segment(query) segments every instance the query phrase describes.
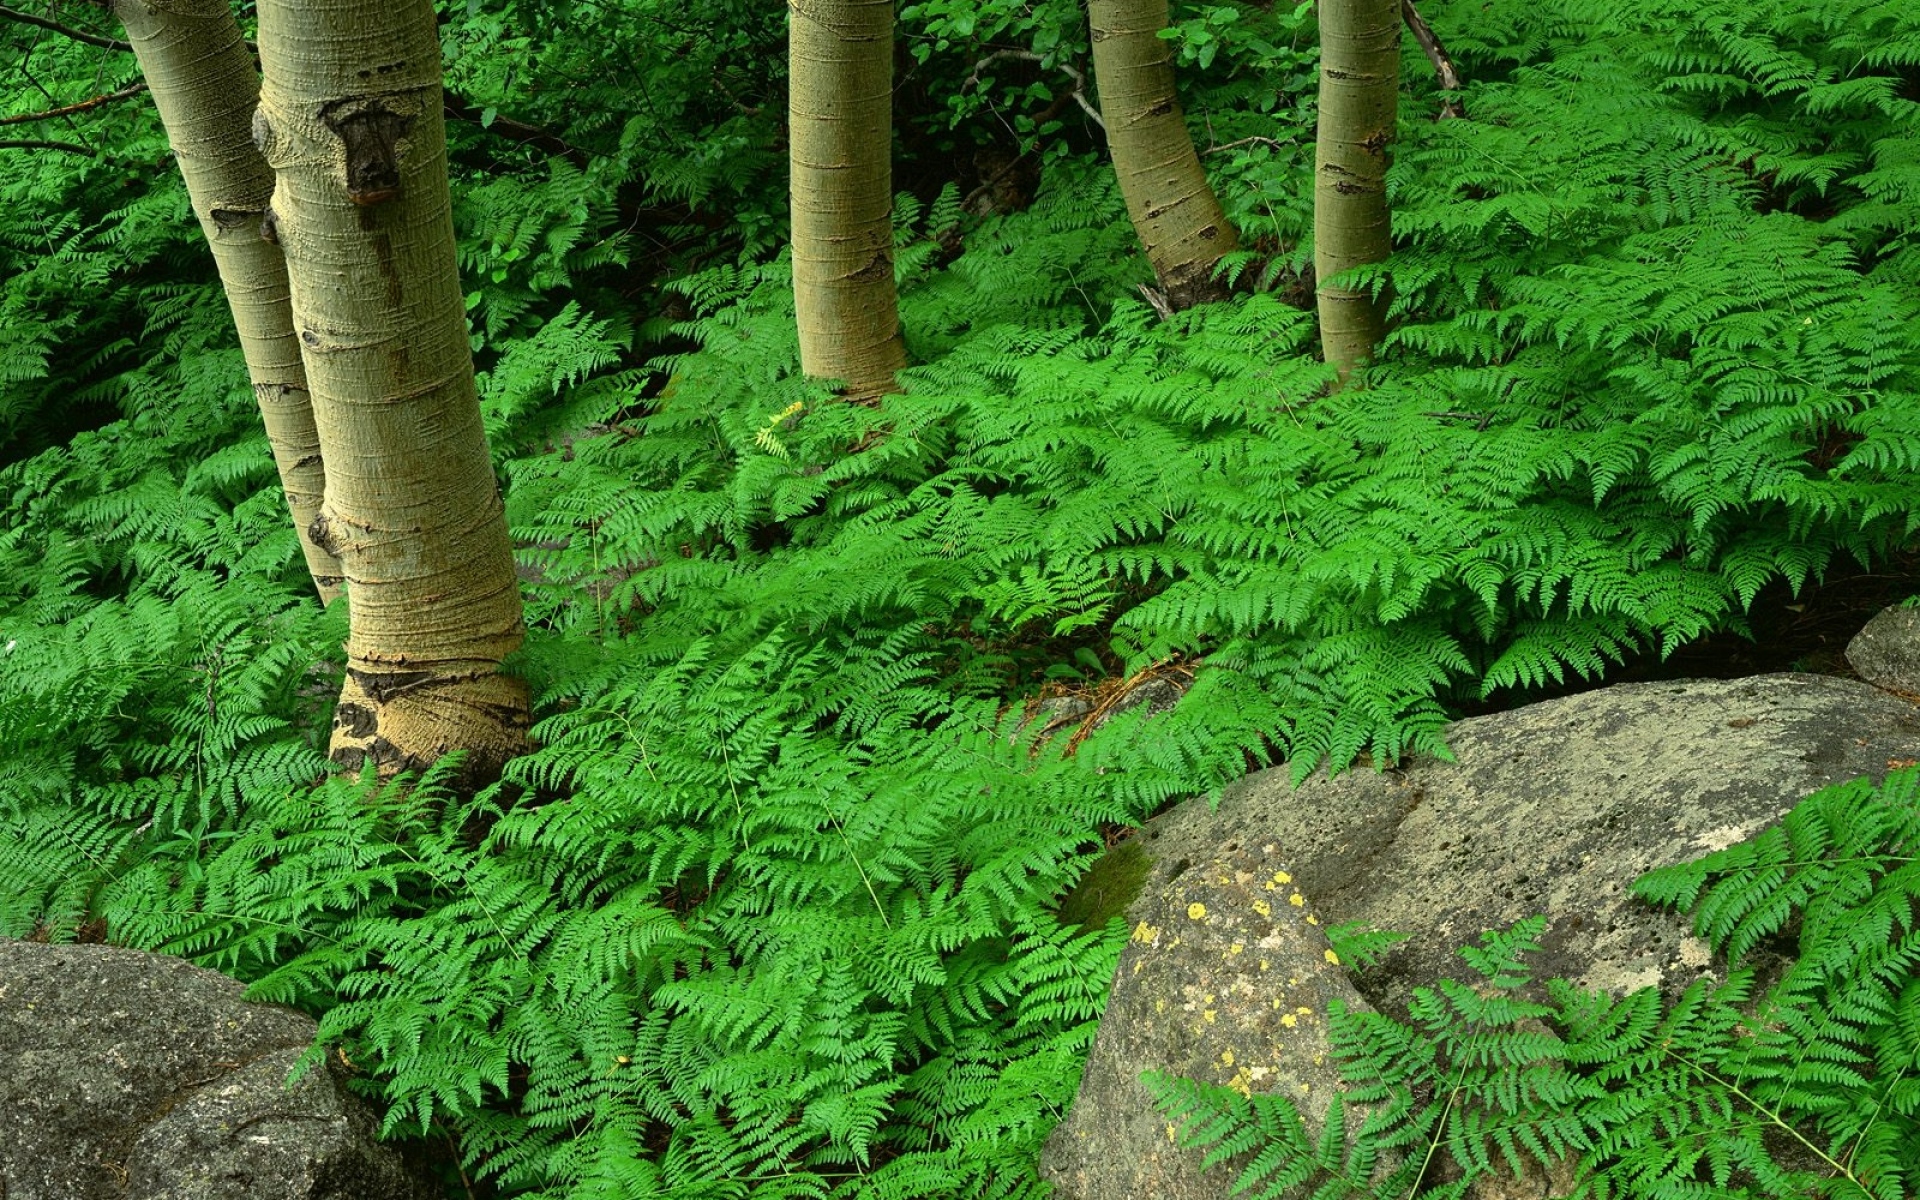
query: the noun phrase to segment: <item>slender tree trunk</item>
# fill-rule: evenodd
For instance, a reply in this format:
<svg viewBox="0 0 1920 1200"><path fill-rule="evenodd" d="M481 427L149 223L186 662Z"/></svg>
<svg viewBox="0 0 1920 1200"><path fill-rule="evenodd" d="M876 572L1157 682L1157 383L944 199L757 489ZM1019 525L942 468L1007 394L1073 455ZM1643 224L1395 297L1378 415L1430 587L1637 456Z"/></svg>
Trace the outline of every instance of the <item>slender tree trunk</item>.
<svg viewBox="0 0 1920 1200"><path fill-rule="evenodd" d="M1384 332L1383 306L1365 289L1346 284L1337 277L1351 268L1384 261L1391 252L1390 218L1384 188L1388 146L1395 135L1400 59L1400 0L1320 0L1321 63L1314 202L1317 299L1324 360L1337 368L1341 381L1370 357Z"/></svg>
<svg viewBox="0 0 1920 1200"><path fill-rule="evenodd" d="M500 663L523 639L521 607L510 544L477 403L451 222L441 90L441 65L432 0L260 0L257 7L264 82L253 133L277 179L268 222L288 261L294 312L328 476L325 504L313 527L316 541L339 556L346 575L351 616L346 684L336 713L331 756L348 769L372 759L383 773L422 766L453 750L467 750L469 775L482 778L524 748L529 706L524 685L500 673Z"/></svg>
<svg viewBox="0 0 1920 1200"><path fill-rule="evenodd" d="M250 129L259 89L258 75L227 0L112 0L154 98L187 187L191 204L210 244L233 316L278 471L312 578L324 603L341 593L342 571L338 559L314 543L308 531L323 502L325 474L289 301L286 267L279 249L261 239L261 221L273 188L273 176L251 141Z"/></svg>
<svg viewBox="0 0 1920 1200"><path fill-rule="evenodd" d="M1115 169L1132 221L1167 300L1174 310L1224 297L1226 289L1213 275L1220 257L1236 248L1236 234L1206 179L1176 97L1169 42L1157 36L1168 24L1168 0L1091 0L1088 6L1095 76L1101 112Z"/></svg>
<svg viewBox="0 0 1920 1200"><path fill-rule="evenodd" d="M891 176L892 0L790 0L790 150L793 277L802 369L809 378L842 380L850 398L870 398L893 389L894 374L905 362L894 286Z"/></svg>

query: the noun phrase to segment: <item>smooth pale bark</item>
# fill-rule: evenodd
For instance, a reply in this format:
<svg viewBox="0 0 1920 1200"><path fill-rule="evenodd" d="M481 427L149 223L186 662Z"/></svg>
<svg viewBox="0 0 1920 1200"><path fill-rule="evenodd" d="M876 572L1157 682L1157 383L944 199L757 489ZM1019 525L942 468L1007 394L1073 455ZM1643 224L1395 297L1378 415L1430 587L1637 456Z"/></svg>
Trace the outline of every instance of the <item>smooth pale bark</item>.
<svg viewBox="0 0 1920 1200"><path fill-rule="evenodd" d="M328 476L325 504L313 527L316 541L340 556L350 603L347 678L335 719L331 755L348 769L373 759L382 773L421 767L456 749L468 751L468 775L483 778L525 747L529 705L523 684L500 673L500 663L523 639L520 597L510 544L477 403L450 211L439 51L432 0L261 0L257 7L264 83L253 133L277 179L269 222L287 260L294 312Z"/></svg>
<svg viewBox="0 0 1920 1200"><path fill-rule="evenodd" d="M1175 93L1170 43L1158 35L1168 24L1167 0L1090 0L1088 7L1095 77L1101 113L1118 180L1133 224L1168 302L1175 310L1224 297L1227 288L1213 276L1220 257L1236 248L1237 238L1205 176Z"/></svg>
<svg viewBox="0 0 1920 1200"><path fill-rule="evenodd" d="M273 175L252 143L250 129L259 89L257 72L227 0L113 0L112 9L123 25L156 103L196 215L212 248L284 491L316 589L324 604L341 593L342 572L338 559L314 543L308 531L324 500L325 473L289 301L286 267L279 249L261 239L261 224L273 187Z"/></svg>
<svg viewBox="0 0 1920 1200"><path fill-rule="evenodd" d="M1367 289L1340 282L1336 277L1355 267L1385 261L1391 250L1390 216L1384 189L1388 147L1395 134L1400 61L1400 0L1319 0L1321 60L1314 202L1317 300L1324 360L1337 368L1341 381L1370 357L1384 333L1383 307Z"/></svg>
<svg viewBox="0 0 1920 1200"><path fill-rule="evenodd" d="M802 369L809 378L841 380L849 397L863 400L893 389L895 374L905 363L894 285L891 176L892 0L790 0L790 178L793 277Z"/></svg>

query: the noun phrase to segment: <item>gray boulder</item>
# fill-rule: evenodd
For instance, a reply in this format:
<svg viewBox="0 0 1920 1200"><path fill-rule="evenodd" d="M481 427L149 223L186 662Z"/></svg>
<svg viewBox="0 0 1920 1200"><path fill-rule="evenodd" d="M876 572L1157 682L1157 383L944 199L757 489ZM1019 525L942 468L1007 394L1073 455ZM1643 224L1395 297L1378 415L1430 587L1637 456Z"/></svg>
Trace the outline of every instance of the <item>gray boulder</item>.
<svg viewBox="0 0 1920 1200"><path fill-rule="evenodd" d="M1229 845L1203 865L1190 866L1148 888L1133 905L1134 926L1073 1111L1049 1141L1044 1169L1060 1196L1176 1200L1223 1195L1242 1164L1202 1178L1192 1169L1199 1156L1179 1146L1176 1126L1157 1116L1138 1076L1152 1068L1225 1084L1243 1092L1279 1092L1292 1098L1309 1122L1322 1123L1341 1083L1329 1041L1328 1004L1337 999L1356 1011L1368 1008L1341 967L1314 913L1270 844L1245 848Z"/></svg>
<svg viewBox="0 0 1920 1200"><path fill-rule="evenodd" d="M289 1090L286 1075L314 1038L315 1022L292 1009L243 1002L240 983L177 959L101 945L46 945L0 939L0 1196L7 1200L425 1200L439 1191L375 1136L376 1122L329 1067L316 1068Z"/></svg>
<svg viewBox="0 0 1920 1200"><path fill-rule="evenodd" d="M1882 688L1920 696L1920 608L1893 605L1878 613L1846 647L1847 661L1861 677Z"/></svg>
<svg viewBox="0 0 1920 1200"><path fill-rule="evenodd" d="M1244 913L1228 921L1181 921L1189 903L1243 912L1283 873L1290 906L1326 925L1353 920L1411 935L1353 985L1375 1009L1403 1016L1413 988L1466 972L1454 948L1537 912L1550 918L1536 978L1562 977L1617 993L1655 985L1670 996L1720 967L1681 915L1650 909L1628 894L1637 875L1744 840L1822 786L1920 758L1920 708L1865 684L1830 677L1782 674L1743 679L1622 685L1455 723L1447 737L1458 762L1421 761L1382 773L1317 774L1295 790L1284 768L1255 774L1227 789L1217 809L1198 798L1155 818L1089 875L1086 887L1120 895L1134 929L1077 1101L1048 1144L1041 1168L1062 1200L1213 1200L1226 1197L1234 1172L1198 1173L1199 1153L1171 1149L1167 1124L1137 1079L1147 1069L1262 1090L1307 1084L1309 1096L1329 1078L1322 1044L1300 1041L1300 1009L1341 994L1338 980L1315 979L1310 1000L1291 1001L1292 980L1310 977L1325 948L1301 938L1249 975L1245 949L1264 928ZM1250 995L1199 1024L1180 1003L1200 980L1201 995ZM1138 935L1141 926L1178 928L1178 946ZM1247 1060L1272 1068L1259 1076L1235 1074Z"/></svg>

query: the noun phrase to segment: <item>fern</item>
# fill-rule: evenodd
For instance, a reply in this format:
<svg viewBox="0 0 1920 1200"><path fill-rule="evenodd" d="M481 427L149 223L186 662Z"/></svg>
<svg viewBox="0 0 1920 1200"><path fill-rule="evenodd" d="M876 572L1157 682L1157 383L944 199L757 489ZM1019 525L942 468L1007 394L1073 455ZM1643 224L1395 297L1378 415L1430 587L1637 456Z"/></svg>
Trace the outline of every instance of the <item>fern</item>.
<svg viewBox="0 0 1920 1200"><path fill-rule="evenodd" d="M1233 1189L1273 1197L1308 1183L1327 1196L1399 1196L1437 1153L1451 1162L1451 1195L1490 1171L1521 1173L1530 1164L1578 1158L1581 1195L1629 1197L1691 1195L1900 1197L1920 1162L1920 1108L1911 1078L1920 940L1913 913L1920 885L1912 850L1920 840L1920 770L1830 787L1798 804L1776 827L1703 859L1654 871L1634 884L1642 898L1693 909L1696 933L1737 961L1793 922L1798 934L1794 960L1772 987L1755 997L1753 969L1736 968L1718 986L1702 979L1665 1009L1655 988L1617 998L1550 980L1545 1004L1520 998L1544 918L1531 918L1460 952L1482 983L1417 988L1406 1021L1375 1013L1338 1013L1331 1028L1351 1101L1371 1106L1372 1114L1350 1139L1336 1108L1315 1140L1290 1101L1150 1073L1148 1090L1210 1163L1252 1155Z"/></svg>
<svg viewBox="0 0 1920 1200"><path fill-rule="evenodd" d="M1162 321L1132 291L1148 269L1067 89L1085 46L1076 7L908 5L897 270L913 366L879 407L837 405L797 373L780 186L781 16L763 7L634 4L584 24L547 5L455 5L444 15L450 84L482 117L450 127L471 336L525 590L541 744L496 792L455 799L439 775L381 789L320 771L344 614L314 609L237 356L155 121L143 108L89 127L98 158L11 157L0 190L0 648L0 930L170 948L315 1012L397 1131L439 1127L458 1139L466 1167L524 1195L1037 1196L1032 1157L1070 1095L1119 946L1114 930L1063 928L1051 908L1113 828L1274 761L1296 773L1438 753L1453 713L1744 625L1764 588L1806 586L1848 559L1880 563L1920 531L1912 290L1919 162L1904 81L1920 60L1912 13L1897 4L1506 3L1432 16L1470 81L1464 119L1430 123L1431 83L1416 68L1391 183L1401 249L1371 280L1393 289L1397 327L1360 390L1329 395L1309 318L1266 290L1308 262L1312 39L1305 9L1225 3L1178 13L1183 97L1247 254L1232 266L1257 294ZM1871 1192L1903 1170L1903 1087L1860 1066L1894 984L1819 990L1851 968L1835 959L1749 1053L1790 1095L1715 1050L1744 999L1702 992L1679 1015L1559 998L1560 1047L1542 1041L1510 989L1433 991L1429 1027L1351 1026L1366 1060L1429 1072L1432 1090L1309 1143L1270 1104L1218 1129L1287 1142L1260 1177L1369 1188L1441 1143L1472 1170L1713 1115L1728 1131L1622 1155L1651 1191L1802 1185L1761 1162L1775 1113L1841 1161L1834 1134L1787 1101L1829 1104ZM1018 720L1042 687L1117 690L1144 676L1186 684L1177 706L1036 747ZM963 212L972 148L999 139L1044 169L1031 209L981 218ZM1783 937L1830 886L1820 879L1714 902L1728 938ZM34 75L89 88L132 80L122 59L32 42ZM1862 960L1888 982L1907 967L1898 903L1859 906ZM0 49L8 115L32 108L24 44ZM1545 1109L1593 1086L1615 1107L1576 1130ZM1508 939L1481 964L1516 979L1525 955ZM1821 1053L1804 1068L1779 1058L1787 1035ZM1891 1115L1861 1117L1856 1076Z"/></svg>

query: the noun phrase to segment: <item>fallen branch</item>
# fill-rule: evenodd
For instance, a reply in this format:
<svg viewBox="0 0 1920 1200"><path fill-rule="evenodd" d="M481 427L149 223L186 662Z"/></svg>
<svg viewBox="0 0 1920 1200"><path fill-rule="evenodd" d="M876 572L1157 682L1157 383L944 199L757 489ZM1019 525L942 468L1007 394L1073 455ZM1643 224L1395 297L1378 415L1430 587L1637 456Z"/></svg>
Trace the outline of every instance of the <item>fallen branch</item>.
<svg viewBox="0 0 1920 1200"><path fill-rule="evenodd" d="M1401 12L1405 23L1435 70L1442 90L1455 91L1462 87L1461 79L1451 59L1424 18L1417 9L1413 0L1401 0ZM1440 120L1463 117L1463 109L1457 101L1450 99L1444 101Z"/></svg>
<svg viewBox="0 0 1920 1200"><path fill-rule="evenodd" d="M0 18L41 28L82 43L118 51L128 51L132 49L131 43L83 31L40 17L0 5Z"/></svg>
<svg viewBox="0 0 1920 1200"><path fill-rule="evenodd" d="M33 150L55 150L87 156L94 156L95 152L90 148L72 143L48 140L0 140L0 150L12 149Z"/></svg>
<svg viewBox="0 0 1920 1200"><path fill-rule="evenodd" d="M116 92L94 97L77 103L48 110L8 117L0 118L0 126L15 125L65 117L97 108L109 103L137 95L147 90L147 85L143 82L131 85Z"/></svg>
<svg viewBox="0 0 1920 1200"><path fill-rule="evenodd" d="M1008 60L1044 63L1044 57L1030 50L1018 49L1005 49L996 51L977 62L961 87L963 92L979 83L982 71L996 61ZM1061 62L1057 67L1074 81L1074 88L1070 94L1086 114L1104 130L1105 124L1098 110L1087 98L1085 73L1071 63Z"/></svg>
<svg viewBox="0 0 1920 1200"><path fill-rule="evenodd" d="M1272 138L1261 136L1249 136L1221 145L1211 146L1201 153L1208 155L1224 152L1250 145L1262 145L1277 151L1287 148L1288 144Z"/></svg>

